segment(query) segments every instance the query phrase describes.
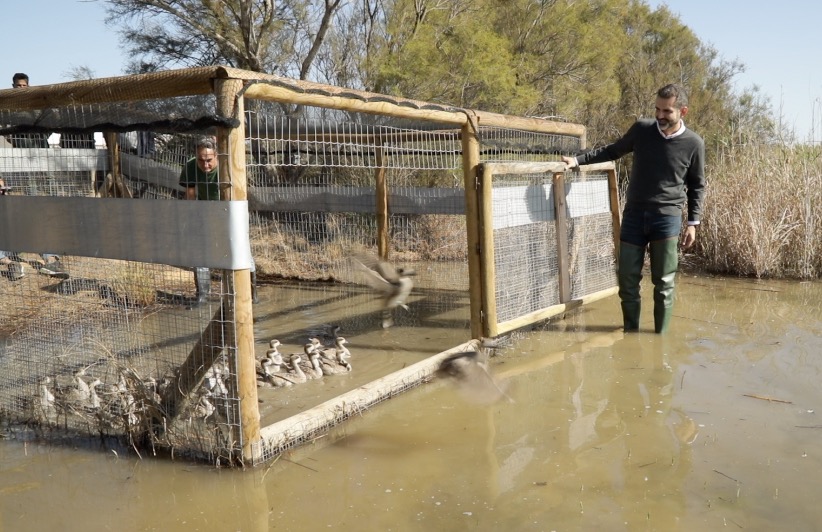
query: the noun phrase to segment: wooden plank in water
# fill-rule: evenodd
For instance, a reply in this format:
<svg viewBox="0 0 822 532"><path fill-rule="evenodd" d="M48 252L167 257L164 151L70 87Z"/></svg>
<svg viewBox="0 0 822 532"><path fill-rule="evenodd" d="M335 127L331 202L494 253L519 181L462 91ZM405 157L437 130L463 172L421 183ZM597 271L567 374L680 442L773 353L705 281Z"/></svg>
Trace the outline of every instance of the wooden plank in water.
<svg viewBox="0 0 822 532"><path fill-rule="evenodd" d="M271 458L275 455L299 442L303 442L326 431L331 427L383 400L425 381L435 373L444 359L455 353L479 350L478 340L472 340L399 370L320 404L293 416L262 428L261 435L263 449L261 454L264 459Z"/></svg>

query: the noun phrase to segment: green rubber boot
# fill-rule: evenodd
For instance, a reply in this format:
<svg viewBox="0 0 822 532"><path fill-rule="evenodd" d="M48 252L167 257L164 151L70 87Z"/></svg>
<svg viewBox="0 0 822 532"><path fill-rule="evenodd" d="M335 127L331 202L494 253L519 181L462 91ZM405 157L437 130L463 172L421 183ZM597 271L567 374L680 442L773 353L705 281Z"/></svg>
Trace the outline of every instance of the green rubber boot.
<svg viewBox="0 0 822 532"><path fill-rule="evenodd" d="M623 317L624 331L639 331L639 326L641 306L640 285L645 254L645 248L621 241L620 244L617 276L619 288L619 294Z"/></svg>
<svg viewBox="0 0 822 532"><path fill-rule="evenodd" d="M678 267L678 237L673 237L665 240L650 242L651 275L654 286L654 324L656 333L662 333L666 331L669 325L672 315L676 272Z"/></svg>

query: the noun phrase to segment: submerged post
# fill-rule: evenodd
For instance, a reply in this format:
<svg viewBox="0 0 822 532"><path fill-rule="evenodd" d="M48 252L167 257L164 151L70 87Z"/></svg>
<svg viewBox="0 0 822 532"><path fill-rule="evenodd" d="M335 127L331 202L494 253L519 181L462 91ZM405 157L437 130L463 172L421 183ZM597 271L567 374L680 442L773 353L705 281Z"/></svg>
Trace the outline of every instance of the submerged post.
<svg viewBox="0 0 822 532"><path fill-rule="evenodd" d="M239 403L240 434L231 436L233 441L241 440L242 462L253 463L257 458L255 454L260 437L260 420L256 380L256 361L254 347L251 274L249 269L236 270L224 270L223 275L223 306L225 310L224 323L226 328L225 343L230 353L235 345L234 364L237 374L237 396ZM220 188L221 200L234 201L247 201L247 181L246 176L244 111L243 98L238 96L244 84L240 79L216 79L214 89L217 100L217 112L224 117L238 117L241 121L240 126L235 128L218 128L218 147Z"/></svg>

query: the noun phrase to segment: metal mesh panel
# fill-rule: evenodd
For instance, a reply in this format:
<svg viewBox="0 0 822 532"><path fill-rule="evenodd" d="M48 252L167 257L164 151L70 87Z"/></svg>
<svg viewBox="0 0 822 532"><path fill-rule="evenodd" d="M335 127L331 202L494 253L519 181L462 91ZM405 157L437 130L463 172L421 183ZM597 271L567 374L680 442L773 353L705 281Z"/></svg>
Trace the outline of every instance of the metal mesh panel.
<svg viewBox="0 0 822 532"><path fill-rule="evenodd" d="M551 177L542 175L518 175L514 176L494 176L493 191L494 232L495 292L498 321L503 322L559 303L557 247L553 205L551 194Z"/></svg>
<svg viewBox="0 0 822 532"><path fill-rule="evenodd" d="M572 298L578 298L613 287L616 283L613 221L609 208L609 200L607 174L589 174L567 173L566 189L568 193L569 219L568 232L569 260Z"/></svg>
<svg viewBox="0 0 822 532"><path fill-rule="evenodd" d="M493 239L494 243L496 322L501 323L563 303L560 291L561 279L560 262L567 262L571 288L570 299L576 299L612 288L615 284L613 230L607 174L571 174L566 176L565 196L568 255L560 260L555 207L553 176L549 174L493 174L492 187Z"/></svg>
<svg viewBox="0 0 822 532"><path fill-rule="evenodd" d="M190 309L194 290L191 271L162 265L80 257L62 257L62 261L73 277L60 281L31 271L17 282L0 284L4 305L0 311L4 329L15 331L0 352L0 409L3 419L33 423L42 432L59 430L67 436L96 434L134 438L156 438L156 443L176 448L178 452L211 459L222 456L239 443L230 440L238 429L234 347L202 341L202 333L212 316L219 311L218 296L227 295L215 279L210 303ZM168 393L169 388L180 387L177 370L188 357L191 363L211 369L201 385L186 397ZM221 350L213 367L211 349ZM19 259L35 261L36 257L24 254Z"/></svg>
<svg viewBox="0 0 822 532"><path fill-rule="evenodd" d="M543 133L515 129L492 127L480 127L479 136L482 147L480 156L483 162L528 161L558 161L560 155L570 155L581 151L581 139L575 136Z"/></svg>
<svg viewBox="0 0 822 532"><path fill-rule="evenodd" d="M11 335L0 354L0 416L4 421L25 422L42 434L65 437L98 434L129 439L136 447L154 444L181 454L212 460L230 460L241 446L235 346L221 335L227 324L220 302L234 297L233 291L214 269L200 288L208 291L208 301L197 306L196 274L189 269L160 264L77 256L61 256L58 263L68 276L52 271L37 275L49 256L15 249L10 258L24 276L11 282L9 265L0 266L7 279L0 284L4 304L0 310L0 328ZM64 135L48 148L3 148L0 159L4 179L14 195L78 197L94 196L109 187L114 196L134 192L147 198L177 198L177 181L182 163L193 154L193 136L151 135L152 142L159 139L161 148L135 156L124 141L121 170L125 181L112 182L108 153L104 148L93 148L81 135ZM192 369L181 377L182 366ZM85 141L85 147L69 147Z"/></svg>
<svg viewBox="0 0 822 532"><path fill-rule="evenodd" d="M254 185L250 189L252 208L252 248L260 270L283 277L305 279L334 279L356 283L358 278L348 258L356 252L374 253L378 238L376 184L378 173L383 173L388 196L390 259L418 271L414 283L419 287L467 290L465 242L464 197L462 188L461 149L458 131L389 126L371 116L307 107L299 119L283 115L279 107L254 102L246 115L250 155L247 167Z"/></svg>

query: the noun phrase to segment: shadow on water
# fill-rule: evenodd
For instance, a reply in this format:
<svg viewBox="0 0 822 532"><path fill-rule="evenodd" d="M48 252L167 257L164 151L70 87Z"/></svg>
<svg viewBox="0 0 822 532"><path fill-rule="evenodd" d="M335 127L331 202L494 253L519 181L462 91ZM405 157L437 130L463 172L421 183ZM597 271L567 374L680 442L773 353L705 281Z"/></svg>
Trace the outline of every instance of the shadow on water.
<svg viewBox="0 0 822 532"><path fill-rule="evenodd" d="M511 400L484 406L468 401L446 381L437 380L381 404L311 443L251 472L220 470L192 464L9 442L0 443L0 529L16 530L187 529L212 530L302 530L353 528L375 530L714 530L727 527L754 530L813 530L822 520L822 511L816 501L822 457L818 443L822 428L818 417L822 343L822 284L681 277L671 330L664 336L651 334L650 307L644 309L641 333L625 335L620 331L617 299L602 300L571 315L520 332L490 361L493 373L508 383ZM366 345L392 346L391 337L367 323L347 323ZM443 341L441 326L420 324L413 332L424 352ZM310 329L333 320L307 312ZM295 341L305 332L292 329Z"/></svg>

